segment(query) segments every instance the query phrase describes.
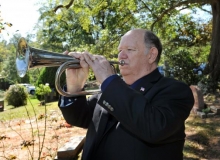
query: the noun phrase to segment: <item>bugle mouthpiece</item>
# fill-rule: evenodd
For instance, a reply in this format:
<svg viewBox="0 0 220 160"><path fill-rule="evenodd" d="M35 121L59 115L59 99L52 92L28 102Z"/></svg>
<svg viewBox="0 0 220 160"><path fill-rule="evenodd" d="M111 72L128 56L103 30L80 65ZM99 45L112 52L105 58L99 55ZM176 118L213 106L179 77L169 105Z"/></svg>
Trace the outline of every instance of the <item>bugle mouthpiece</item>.
<svg viewBox="0 0 220 160"><path fill-rule="evenodd" d="M121 66L125 65L125 61L124 60L120 60L119 62L119 66L120 64Z"/></svg>

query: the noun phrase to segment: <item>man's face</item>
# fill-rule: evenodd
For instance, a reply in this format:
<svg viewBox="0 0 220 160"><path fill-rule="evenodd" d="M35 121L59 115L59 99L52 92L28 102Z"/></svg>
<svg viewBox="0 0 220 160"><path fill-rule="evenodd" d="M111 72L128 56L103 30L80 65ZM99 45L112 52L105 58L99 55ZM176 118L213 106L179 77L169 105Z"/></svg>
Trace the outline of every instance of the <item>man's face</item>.
<svg viewBox="0 0 220 160"><path fill-rule="evenodd" d="M144 42L144 32L142 31L130 31L124 35L121 40L118 48L119 54L118 53L118 58L119 60L123 60L125 61L125 65L121 66L119 66L120 72L123 77L130 76L140 78L144 73L147 69L150 64L148 62L148 52L149 50L146 46Z"/></svg>

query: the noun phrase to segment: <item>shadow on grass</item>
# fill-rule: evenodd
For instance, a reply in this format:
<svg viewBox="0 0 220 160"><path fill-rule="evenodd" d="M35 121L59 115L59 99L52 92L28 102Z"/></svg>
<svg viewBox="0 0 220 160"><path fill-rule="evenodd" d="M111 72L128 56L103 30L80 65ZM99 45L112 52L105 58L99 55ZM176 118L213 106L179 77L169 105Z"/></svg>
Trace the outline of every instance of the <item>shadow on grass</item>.
<svg viewBox="0 0 220 160"><path fill-rule="evenodd" d="M219 115L211 118L201 119L200 117L193 115L192 114L186 122L186 134L187 132L186 140L184 148L184 160L194 160L198 159L199 160L201 159L216 160L220 158L220 125L219 123L220 117Z"/></svg>

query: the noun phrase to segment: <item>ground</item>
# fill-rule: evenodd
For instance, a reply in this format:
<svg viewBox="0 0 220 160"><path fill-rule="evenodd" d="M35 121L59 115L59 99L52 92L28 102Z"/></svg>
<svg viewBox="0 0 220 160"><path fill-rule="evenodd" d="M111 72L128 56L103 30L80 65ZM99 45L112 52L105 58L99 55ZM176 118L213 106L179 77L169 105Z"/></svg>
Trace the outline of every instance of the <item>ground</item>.
<svg viewBox="0 0 220 160"><path fill-rule="evenodd" d="M65 122L61 115L58 111L54 111L46 118L47 120L45 121L45 117L42 115L36 118L32 119L27 119L15 120L4 122L0 122L0 160L10 160L14 159L23 160L27 160L31 159L35 160L40 159L37 157L41 157L41 160L45 159L49 160L53 159L56 155L58 149L63 146L67 142L68 142L71 137L76 136L82 136L86 134L86 130L81 128L71 126ZM39 156L41 148L43 143L43 149L40 156ZM34 155L32 154L34 150Z"/></svg>
<svg viewBox="0 0 220 160"><path fill-rule="evenodd" d="M24 119L8 121L4 122L0 122L0 160L27 160L31 159L36 160L36 159L43 160L49 160L53 159L56 155L57 149L64 145L72 137L85 135L86 131L87 130L76 127L71 126L65 122L61 115L59 111L52 110L45 120L45 116L41 115L36 118L32 119ZM220 116L216 116L211 118L202 119L192 113L186 122L186 141L184 149L184 160L220 160ZM39 151L42 147L43 142L43 149L39 157Z"/></svg>
<svg viewBox="0 0 220 160"><path fill-rule="evenodd" d="M186 140L184 148L184 160L220 160L220 115L217 115L213 117L203 119L198 116L194 114L191 114L189 118L187 119L186 124L186 131L185 129L186 135Z"/></svg>

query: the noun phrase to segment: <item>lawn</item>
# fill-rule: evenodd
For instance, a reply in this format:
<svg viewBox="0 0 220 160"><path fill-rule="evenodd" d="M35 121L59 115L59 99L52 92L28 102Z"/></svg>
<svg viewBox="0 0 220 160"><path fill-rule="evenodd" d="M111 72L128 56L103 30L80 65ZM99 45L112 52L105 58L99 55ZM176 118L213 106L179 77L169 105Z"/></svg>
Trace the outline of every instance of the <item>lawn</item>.
<svg viewBox="0 0 220 160"><path fill-rule="evenodd" d="M46 103L46 105L40 105L40 101L38 99L29 97L27 101L27 105L14 108L13 106L7 104L9 103L5 102L4 103L4 112L0 112L0 121L5 120L17 119L21 118L25 118L32 117L36 115L37 116L41 114L45 114L48 110L58 109L57 100L56 102Z"/></svg>

